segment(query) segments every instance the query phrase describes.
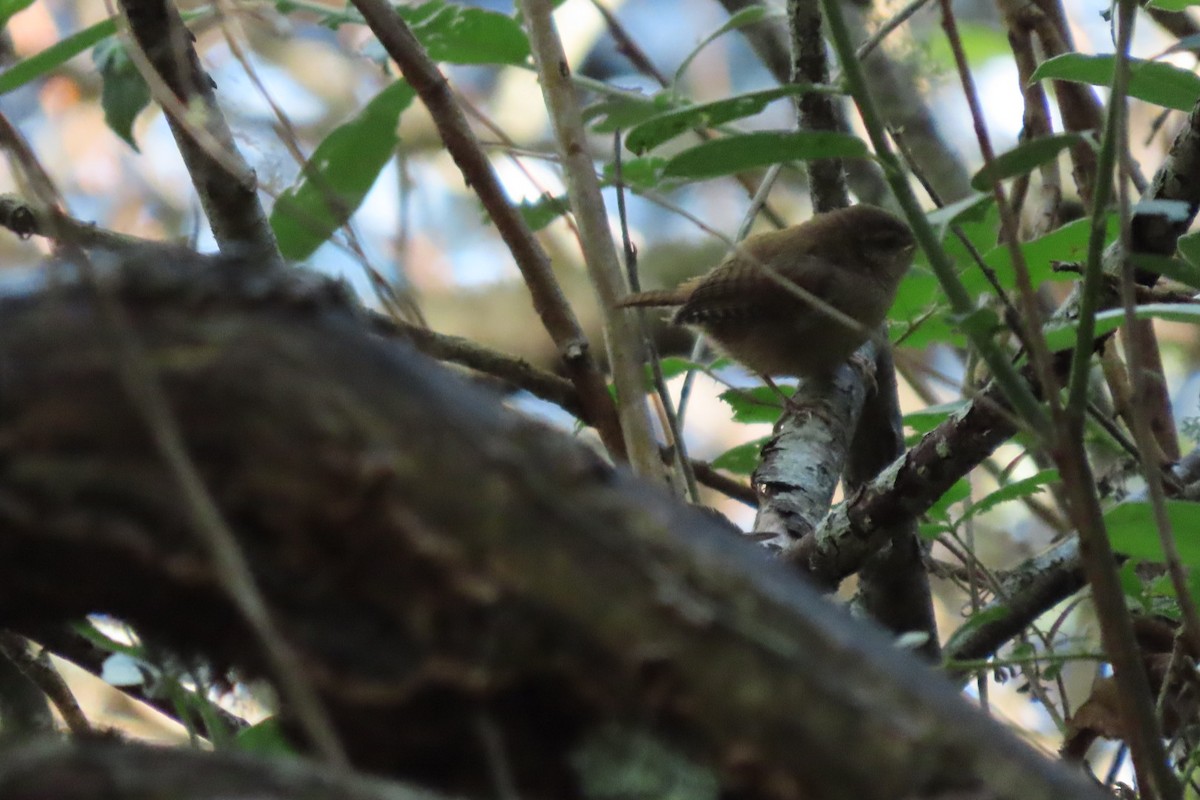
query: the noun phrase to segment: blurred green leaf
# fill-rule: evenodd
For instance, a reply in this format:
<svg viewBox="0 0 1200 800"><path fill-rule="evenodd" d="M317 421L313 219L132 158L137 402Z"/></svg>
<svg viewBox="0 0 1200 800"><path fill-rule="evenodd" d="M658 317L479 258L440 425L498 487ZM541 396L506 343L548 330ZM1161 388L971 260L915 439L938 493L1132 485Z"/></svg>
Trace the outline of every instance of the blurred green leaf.
<svg viewBox="0 0 1200 800"><path fill-rule="evenodd" d="M691 370L700 371L704 371L709 368L705 365L685 358L675 356L660 358L660 366L665 380L669 380L685 373Z"/></svg>
<svg viewBox="0 0 1200 800"><path fill-rule="evenodd" d="M1178 249L1181 255L1193 266L1200 267L1200 232L1195 233L1190 233L1180 237L1177 244Z"/></svg>
<svg viewBox="0 0 1200 800"><path fill-rule="evenodd" d="M888 319L903 325L892 325L893 336L903 335L905 346L920 347L935 342L958 344L963 338L951 319L944 293L929 266L925 253L918 251L913 268L901 283ZM991 197L979 195L930 213L928 219L941 235L944 250L956 265L959 275L969 286L972 273L979 273L971 255L958 236L950 231L952 222L977 252L986 252L995 247L999 226L998 213ZM982 289L977 286L971 290L976 296Z"/></svg>
<svg viewBox="0 0 1200 800"><path fill-rule="evenodd" d="M1183 11L1189 7L1200 5L1200 0L1151 0L1146 4L1148 8L1156 8L1172 12L1178 12Z"/></svg>
<svg viewBox="0 0 1200 800"><path fill-rule="evenodd" d="M1082 135L1075 133L1060 133L1041 137L1025 142L1010 150L995 157L991 164L979 170L971 179L971 187L980 192L989 190L994 182L1022 175L1056 158L1061 151L1070 147L1079 142L1087 141Z"/></svg>
<svg viewBox="0 0 1200 800"><path fill-rule="evenodd" d="M992 58L1003 57L1012 58L1012 52L1005 29L1001 26L959 21L958 26L963 48L970 66L979 67ZM928 55L940 69L951 70L955 69L955 59L945 36L931 36L928 41Z"/></svg>
<svg viewBox="0 0 1200 800"><path fill-rule="evenodd" d="M943 522L920 522L918 525L918 534L923 540L931 542L936 540L942 535L951 531L951 527Z"/></svg>
<svg viewBox="0 0 1200 800"><path fill-rule="evenodd" d="M952 415L966 408L968 404L966 400L957 400L951 402L927 407L904 415L903 420L904 425L911 428L920 433L926 433L941 424Z"/></svg>
<svg viewBox="0 0 1200 800"><path fill-rule="evenodd" d="M115 21L109 19L97 23L50 46L36 54L17 62L0 74L0 94L6 93L49 73L77 55L105 39L114 35L116 31Z"/></svg>
<svg viewBox="0 0 1200 800"><path fill-rule="evenodd" d="M1147 102L1177 110L1190 111L1200 97L1200 77L1194 73L1163 62L1129 59L1129 95ZM1043 62L1034 72L1031 80L1057 79L1103 86L1111 86L1115 61L1114 55L1087 55L1076 53L1066 53Z"/></svg>
<svg viewBox="0 0 1200 800"><path fill-rule="evenodd" d="M1028 478L1005 484L969 507L960 519L960 523L973 517L986 513L1000 504L1041 492L1045 486L1058 480L1059 474L1057 469L1052 468L1043 470Z"/></svg>
<svg viewBox="0 0 1200 800"><path fill-rule="evenodd" d="M629 132L625 144L630 151L640 154L687 131L701 127L712 127L759 113L770 103L778 99L810 91L810 85L793 85L734 96L723 100L681 108L651 118L639 124Z"/></svg>
<svg viewBox="0 0 1200 800"><path fill-rule="evenodd" d="M962 639L984 625L1001 621L1011 614L1010 609L1003 605L994 605L970 615L962 625L952 633L943 647L943 652L950 652L954 651Z"/></svg>
<svg viewBox="0 0 1200 800"><path fill-rule="evenodd" d="M659 364L665 382L691 370L704 371L706 366L688 359L676 356L660 357ZM649 362L643 365L644 377L644 386L648 392L654 389L653 367Z"/></svg>
<svg viewBox="0 0 1200 800"><path fill-rule="evenodd" d="M34 0L0 0L0 28L6 26L11 18L16 14L24 10L33 4Z"/></svg>
<svg viewBox="0 0 1200 800"><path fill-rule="evenodd" d="M714 468L744 475L750 475L758 465L761 457L761 449L763 445L771 437L763 437L746 443L735 446L715 458L711 463Z"/></svg>
<svg viewBox="0 0 1200 800"><path fill-rule="evenodd" d="M533 231L538 231L569 211L569 201L565 195L558 196L545 195L535 200L526 200L517 204L517 209L525 221L526 225Z"/></svg>
<svg viewBox="0 0 1200 800"><path fill-rule="evenodd" d="M733 409L733 418L736 422L747 423L775 423L782 414L782 401L778 393L766 385L742 389L731 389L721 393L718 397ZM785 396L790 397L794 394L794 386L779 386L780 390Z"/></svg>
<svg viewBox="0 0 1200 800"><path fill-rule="evenodd" d="M1126 560L1119 568L1119 580L1123 593L1130 602L1134 604L1137 610L1145 611L1150 607L1145 584L1138 573L1139 562L1135 560Z"/></svg>
<svg viewBox="0 0 1200 800"><path fill-rule="evenodd" d="M581 113L582 120L586 123L592 123L592 130L598 133L611 133L617 130L627 130L657 115L685 105L668 92L660 92L650 97L629 92L624 92L619 94L609 95L584 108Z"/></svg>
<svg viewBox="0 0 1200 800"><path fill-rule="evenodd" d="M759 132L722 137L701 144L684 151L668 161L664 170L664 176L696 180L726 175L781 162L837 157L848 158L865 158L870 154L864 141L848 134L828 132L804 131L800 132Z"/></svg>
<svg viewBox="0 0 1200 800"><path fill-rule="evenodd" d="M235 738L236 747L241 750L259 755L270 756L292 756L298 754L284 733L282 726L276 717L271 717L238 732Z"/></svg>
<svg viewBox="0 0 1200 800"><path fill-rule="evenodd" d="M651 190L657 187L662 177L663 171L666 164L666 159L656 156L646 156L623 161L621 167L622 180L624 184L638 190ZM615 167L613 163L606 163L602 171L603 176L607 185L616 185Z"/></svg>
<svg viewBox="0 0 1200 800"><path fill-rule="evenodd" d="M295 185L281 193L272 211L270 220L284 257L293 260L303 260L309 256L350 218L374 183L383 167L392 156L399 142L396 129L400 115L416 94L404 80L398 80L383 90L364 107L356 117L333 130L316 148Z"/></svg>
<svg viewBox="0 0 1200 800"><path fill-rule="evenodd" d="M965 476L955 482L933 505L927 512L927 516L933 519L949 520L949 507L965 500L970 496L971 486L969 479Z"/></svg>
<svg viewBox="0 0 1200 800"><path fill-rule="evenodd" d="M430 0L418 6L396 5L391 6L409 26L428 54L435 61L463 64L501 64L522 65L530 58L529 41L520 25L513 17L497 12L450 3L439 0Z"/></svg>
<svg viewBox="0 0 1200 800"><path fill-rule="evenodd" d="M980 193L971 195L953 203L933 210L926 215L927 220L931 226L938 230L939 236L945 237L951 224L961 220L972 221L980 221L986 214L988 209L995 199L993 195Z"/></svg>
<svg viewBox="0 0 1200 800"><path fill-rule="evenodd" d="M1153 508L1149 502L1130 501L1117 505L1105 514L1105 522L1113 549L1136 560L1160 563L1164 561L1153 513ZM1166 508L1182 563L1194 574L1200 566L1200 503L1177 500L1171 500L1166 502Z"/></svg>
<svg viewBox="0 0 1200 800"><path fill-rule="evenodd" d="M1021 244L1020 248L1029 271L1030 279L1035 288L1047 280L1071 280L1078 276L1054 272L1053 261L1078 261L1086 258L1088 240L1091 232L1091 219L1084 218L1072 222L1033 240ZM994 239L984 256L984 262L994 271L1001 286L1007 289L1015 289L1016 283L1010 249L1005 245L996 245ZM971 262L964 262L970 264L961 275L964 285L974 296L991 291L991 285L979 269ZM1117 236L1119 226L1114 213L1106 219L1105 243L1110 242Z"/></svg>
<svg viewBox="0 0 1200 800"><path fill-rule="evenodd" d="M1157 319L1194 324L1200 324L1200 305L1176 303L1145 304L1135 308L1135 316L1140 319ZM1068 322L1047 326L1045 333L1047 344L1051 351L1057 351L1073 347L1077 338L1078 320L1072 320ZM1102 311L1095 316L1095 334L1098 337L1116 330L1124 323L1124 310L1119 308Z"/></svg>
<svg viewBox="0 0 1200 800"><path fill-rule="evenodd" d="M149 88L136 66L129 57L123 43L115 39L100 41L93 49L93 59L102 79L101 104L104 111L106 124L135 150L139 149L133 137L132 126L138 114L148 106L151 97Z"/></svg>
<svg viewBox="0 0 1200 800"><path fill-rule="evenodd" d="M964 331L972 332L985 336L992 336L1005 328L995 310L989 307L980 307L969 313L956 318L957 325Z"/></svg>
<svg viewBox="0 0 1200 800"><path fill-rule="evenodd" d="M1200 267L1193 261L1141 253L1134 253L1130 255L1130 260L1136 268L1156 273L1200 290Z"/></svg>

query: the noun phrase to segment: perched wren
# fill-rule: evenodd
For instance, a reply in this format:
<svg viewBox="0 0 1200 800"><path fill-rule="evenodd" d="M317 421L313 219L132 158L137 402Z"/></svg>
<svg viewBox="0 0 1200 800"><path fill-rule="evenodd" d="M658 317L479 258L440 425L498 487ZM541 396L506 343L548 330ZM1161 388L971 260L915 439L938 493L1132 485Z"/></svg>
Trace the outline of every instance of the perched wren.
<svg viewBox="0 0 1200 800"><path fill-rule="evenodd" d="M906 222L879 208L860 205L825 213L787 229L750 236L716 268L671 290L634 293L619 302L620 306L678 306L673 323L697 326L734 359L763 376L785 375L808 378L828 375L855 352L884 319L895 297L898 284L910 265L917 244ZM851 328L763 273L769 269L858 323Z"/></svg>

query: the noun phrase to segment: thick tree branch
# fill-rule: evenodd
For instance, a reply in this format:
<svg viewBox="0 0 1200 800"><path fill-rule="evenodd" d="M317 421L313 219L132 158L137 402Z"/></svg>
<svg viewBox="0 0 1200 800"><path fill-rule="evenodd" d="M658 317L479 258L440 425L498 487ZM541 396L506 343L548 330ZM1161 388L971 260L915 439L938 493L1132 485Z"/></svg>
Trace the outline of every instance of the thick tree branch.
<svg viewBox="0 0 1200 800"><path fill-rule="evenodd" d="M652 740L732 795L886 798L966 791L994 798L1100 797L1098 790L1052 764L975 710L880 633L831 606L784 568L707 518L604 464L571 439L503 410L498 402L372 331L339 285L297 270L253 277L236 262L180 259L132 262L108 278L158 373L196 465L238 539L279 624L301 654L354 762L452 792L489 793L495 786L480 720L500 745L521 797L578 797L581 761L611 735ZM91 290L63 276L54 291L1 301L0 357L5 363L0 416L0 623L23 629L102 609L129 619L146 635L254 673L265 670L261 646L233 611L208 558L192 536L175 487L123 392Z"/></svg>
<svg viewBox="0 0 1200 800"><path fill-rule="evenodd" d="M178 800L364 800L438 800L442 796L413 787L316 766L301 759L266 759L232 751L212 753L195 750L124 744L114 739L95 739L68 744L48 739L0 750L0 795L9 800L39 800L52 797L61 800L152 800L168 797Z"/></svg>

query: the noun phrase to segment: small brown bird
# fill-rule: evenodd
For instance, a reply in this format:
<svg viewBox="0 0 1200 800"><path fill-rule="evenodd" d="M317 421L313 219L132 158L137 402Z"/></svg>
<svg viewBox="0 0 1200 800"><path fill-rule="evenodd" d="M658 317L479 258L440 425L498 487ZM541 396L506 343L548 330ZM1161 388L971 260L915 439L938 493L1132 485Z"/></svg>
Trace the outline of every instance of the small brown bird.
<svg viewBox="0 0 1200 800"><path fill-rule="evenodd" d="M716 268L671 290L635 293L621 300L619 306L679 306L672 321L699 327L727 353L748 368L764 376L783 375L810 377L826 376L853 354L882 322L893 301L900 280L910 266L916 245L912 232L904 221L877 207L859 205L822 214L787 229L750 236ZM817 297L858 324L850 327L763 274L769 269Z"/></svg>

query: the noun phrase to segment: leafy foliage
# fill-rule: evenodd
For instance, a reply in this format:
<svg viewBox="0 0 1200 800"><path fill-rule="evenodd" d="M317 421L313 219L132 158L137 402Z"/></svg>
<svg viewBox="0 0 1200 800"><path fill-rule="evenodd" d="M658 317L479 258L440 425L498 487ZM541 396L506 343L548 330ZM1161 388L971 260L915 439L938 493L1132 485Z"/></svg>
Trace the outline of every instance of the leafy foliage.
<svg viewBox="0 0 1200 800"><path fill-rule="evenodd" d="M359 206L399 143L396 132L399 116L415 97L415 92L404 81L396 81L377 95L355 118L338 127L323 140L307 163L297 184L280 195L271 214L271 223L284 256L295 261L307 258L343 224Z"/></svg>

